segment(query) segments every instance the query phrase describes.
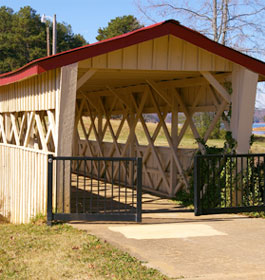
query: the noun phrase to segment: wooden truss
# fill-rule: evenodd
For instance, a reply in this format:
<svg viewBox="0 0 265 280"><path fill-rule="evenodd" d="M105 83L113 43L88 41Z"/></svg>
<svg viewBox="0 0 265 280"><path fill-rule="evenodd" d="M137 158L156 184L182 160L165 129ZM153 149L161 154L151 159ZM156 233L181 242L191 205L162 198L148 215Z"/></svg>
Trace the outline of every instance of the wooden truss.
<svg viewBox="0 0 265 280"><path fill-rule="evenodd" d="M172 196L182 187L188 188L188 183L187 168L191 166L193 154L192 152L184 157L181 155L182 151L178 147L189 125L195 138L201 138L192 117L197 110L197 106L201 95L197 94L191 107L186 105L183 97L182 90L169 83L166 90L163 83L148 79L145 86L138 87L116 88L106 85L106 89L103 94L78 91L78 97L76 107L76 116L75 125L78 144L78 148L75 153L82 156L119 157L139 156L143 158L143 180L144 186L154 191ZM202 77L192 82L200 81L203 85L197 91L203 91L206 87L210 88L212 102L216 111L215 116L204 137L206 142L219 119L230 101L230 96L216 78L208 72L202 72ZM165 121L167 114L171 112L178 112L180 107L184 113L186 120L178 134L178 124L172 119L172 127L170 132ZM149 131L148 127L144 119L144 115L147 107L152 109L152 113L156 114L159 120L152 135ZM136 127L139 122L149 145L145 146L140 145L137 138ZM160 131L164 133L168 146L167 148L157 146L155 143ZM120 139L121 132L127 123L129 130L125 143L122 143ZM118 114L120 115L119 125L116 131L114 130L111 117ZM104 139L108 130L111 137L111 142ZM84 80L88 78L95 73L90 71L84 76ZM204 147L198 143L198 147L204 154ZM115 169L114 177L117 171L117 168Z"/></svg>
<svg viewBox="0 0 265 280"><path fill-rule="evenodd" d="M0 143L8 144L41 150L45 152L55 152L55 138L56 134L55 121L55 115L54 110L46 110L48 111L30 112L8 113L4 113L0 114Z"/></svg>

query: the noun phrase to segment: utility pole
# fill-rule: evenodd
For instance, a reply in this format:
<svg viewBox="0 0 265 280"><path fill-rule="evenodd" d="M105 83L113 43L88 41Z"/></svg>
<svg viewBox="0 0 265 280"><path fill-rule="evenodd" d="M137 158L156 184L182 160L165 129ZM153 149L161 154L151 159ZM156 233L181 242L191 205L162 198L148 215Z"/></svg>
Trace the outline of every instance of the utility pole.
<svg viewBox="0 0 265 280"><path fill-rule="evenodd" d="M46 34L47 48L47 56L50 56L50 29L48 25L46 27Z"/></svg>
<svg viewBox="0 0 265 280"><path fill-rule="evenodd" d="M53 32L52 49L52 54L55 55L57 51L57 27L56 18L56 14L54 14L53 18L44 14L41 18L41 22L46 23L48 24L47 25L46 30L47 49L47 56L50 56L50 36L49 21L47 22L47 18L48 18L52 19L53 23Z"/></svg>
<svg viewBox="0 0 265 280"><path fill-rule="evenodd" d="M53 47L52 54L55 55L57 50L57 29L56 18L56 14L54 14L53 19Z"/></svg>

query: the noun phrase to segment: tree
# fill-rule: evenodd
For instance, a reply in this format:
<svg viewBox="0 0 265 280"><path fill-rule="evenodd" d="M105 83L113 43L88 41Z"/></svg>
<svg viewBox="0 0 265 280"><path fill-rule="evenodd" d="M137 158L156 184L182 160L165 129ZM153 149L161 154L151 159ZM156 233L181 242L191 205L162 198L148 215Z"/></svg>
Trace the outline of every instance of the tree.
<svg viewBox="0 0 265 280"><path fill-rule="evenodd" d="M135 17L131 15L121 17L117 17L109 22L107 27L101 28L98 29L98 36L95 38L99 41L106 39L111 38L115 36L130 32L138 29L142 27L143 27Z"/></svg>
<svg viewBox="0 0 265 280"><path fill-rule="evenodd" d="M217 42L234 48L245 53L256 56L260 58L265 55L265 6L263 0L203 0L193 1L181 0L177 1L169 0L135 0L139 10L149 21L155 22L155 18L162 17L172 17L177 19L186 26L196 30Z"/></svg>
<svg viewBox="0 0 265 280"><path fill-rule="evenodd" d="M66 50L71 49L87 44L87 43L83 36L79 34L73 34L71 25L68 24L64 22L62 23L57 23L57 52L61 52Z"/></svg>
<svg viewBox="0 0 265 280"><path fill-rule="evenodd" d="M1 48L0 57L0 73L4 73L18 68L35 59L46 56L46 31L45 24L41 22L40 16L35 10L28 6L22 7L16 14L12 9L2 5L0 8L0 50ZM71 26L64 23L58 23L58 37L57 35L58 52L81 46L86 44L85 38L78 34L76 35L72 33Z"/></svg>

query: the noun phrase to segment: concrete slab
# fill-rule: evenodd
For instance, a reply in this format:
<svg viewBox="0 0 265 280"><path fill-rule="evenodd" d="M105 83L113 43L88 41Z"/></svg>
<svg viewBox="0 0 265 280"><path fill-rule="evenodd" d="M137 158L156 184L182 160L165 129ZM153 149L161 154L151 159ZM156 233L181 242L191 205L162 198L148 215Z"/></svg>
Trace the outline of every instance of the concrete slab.
<svg viewBox="0 0 265 280"><path fill-rule="evenodd" d="M185 279L194 280L202 279L207 280L232 280L243 279L254 280L265 279L265 219L250 218L240 215L216 215L195 217L193 213L158 213L154 212L143 214L143 220L142 224L125 223L87 223L71 222L73 226L86 231L98 237L111 243L141 260L148 266L158 269L163 273L171 277L177 278L182 277ZM169 203L171 208L176 207L171 202L159 200L163 208ZM154 204L151 209L155 209Z"/></svg>
<svg viewBox="0 0 265 280"><path fill-rule="evenodd" d="M118 226L114 226L108 227L109 230L123 234L126 238L139 239L159 239L178 238L201 237L221 235L226 235L226 233L223 233L214 229L210 226L205 224L192 224L178 223L166 224L162 224L154 225L140 225Z"/></svg>

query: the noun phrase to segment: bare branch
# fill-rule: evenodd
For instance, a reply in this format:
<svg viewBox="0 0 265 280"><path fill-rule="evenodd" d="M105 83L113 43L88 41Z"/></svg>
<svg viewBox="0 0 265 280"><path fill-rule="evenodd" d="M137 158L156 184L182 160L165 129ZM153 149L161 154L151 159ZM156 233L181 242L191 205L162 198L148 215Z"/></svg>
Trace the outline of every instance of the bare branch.
<svg viewBox="0 0 265 280"><path fill-rule="evenodd" d="M158 4L150 6L150 8L158 8L167 7L171 8L176 11L183 11L196 16L200 18L202 18L206 19L210 21L212 21L212 19L208 16L204 14L201 14L193 10L181 7L176 7L168 3L164 3L166 4Z"/></svg>
<svg viewBox="0 0 265 280"><path fill-rule="evenodd" d="M154 23L156 23L156 21L151 18L145 11L141 6L139 2L140 1L136 2L135 2L138 9L147 19Z"/></svg>
<svg viewBox="0 0 265 280"><path fill-rule="evenodd" d="M170 15L176 17L180 22L189 27L198 31L212 39L225 45L230 46L247 53L255 53L264 56L265 34L265 9L264 0L197 0L195 5L191 0L133 0L138 2L138 9L143 16L153 23L157 17L164 19Z"/></svg>
<svg viewBox="0 0 265 280"><path fill-rule="evenodd" d="M252 16L255 15L256 15L262 12L263 11L265 11L265 7L262 8L256 11L249 13L245 13L236 15L230 18L229 21L233 21L239 18Z"/></svg>

